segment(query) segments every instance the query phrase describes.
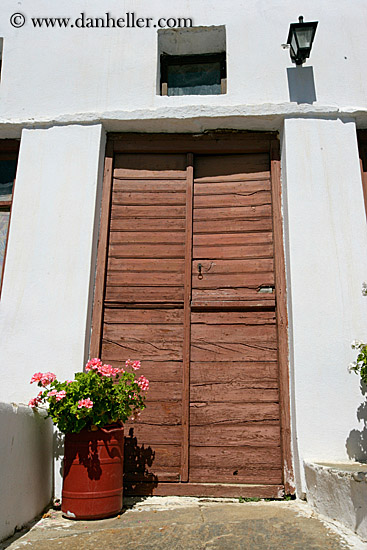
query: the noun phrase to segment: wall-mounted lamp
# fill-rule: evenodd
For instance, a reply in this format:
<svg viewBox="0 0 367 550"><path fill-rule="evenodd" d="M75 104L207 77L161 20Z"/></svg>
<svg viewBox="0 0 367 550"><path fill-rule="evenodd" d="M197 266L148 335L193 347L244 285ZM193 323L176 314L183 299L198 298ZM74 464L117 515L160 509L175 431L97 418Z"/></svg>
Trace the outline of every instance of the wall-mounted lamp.
<svg viewBox="0 0 367 550"><path fill-rule="evenodd" d="M309 56L310 54L318 22L303 22L303 16L299 16L299 22L290 24L289 32L287 42L290 46L290 54L292 62L296 63L296 65L302 65Z"/></svg>

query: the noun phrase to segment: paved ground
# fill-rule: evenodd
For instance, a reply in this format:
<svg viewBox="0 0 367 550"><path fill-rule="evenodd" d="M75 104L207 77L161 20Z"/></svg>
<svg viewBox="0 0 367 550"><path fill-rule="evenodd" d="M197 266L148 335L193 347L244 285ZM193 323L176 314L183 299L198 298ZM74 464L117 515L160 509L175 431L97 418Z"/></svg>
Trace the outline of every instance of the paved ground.
<svg viewBox="0 0 367 550"><path fill-rule="evenodd" d="M327 523L313 513L306 503L300 501L278 502L239 503L238 501L212 501L204 499L169 497L165 498L151 497L134 505L126 510L119 517L97 521L76 521L64 519L59 512L52 510L42 519L31 528L0 544L0 550L54 550L62 548L69 550L88 550L92 549L115 550L255 550L367 550L367 543L363 543L349 532Z"/></svg>

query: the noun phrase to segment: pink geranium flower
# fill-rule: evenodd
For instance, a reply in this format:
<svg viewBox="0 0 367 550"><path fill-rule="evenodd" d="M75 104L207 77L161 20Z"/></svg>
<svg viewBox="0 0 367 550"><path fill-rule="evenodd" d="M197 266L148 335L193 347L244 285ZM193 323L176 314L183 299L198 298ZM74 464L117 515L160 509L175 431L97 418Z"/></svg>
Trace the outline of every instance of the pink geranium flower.
<svg viewBox="0 0 367 550"><path fill-rule="evenodd" d="M41 384L44 386L46 386L52 383L52 382L56 380L56 376L55 374L50 372L47 372L43 374L41 380Z"/></svg>
<svg viewBox="0 0 367 550"><path fill-rule="evenodd" d="M149 381L145 376L141 375L138 380L138 382L137 382L139 386L143 391L147 391L149 388Z"/></svg>
<svg viewBox="0 0 367 550"><path fill-rule="evenodd" d="M31 383L37 382L42 384L41 385L45 387L51 383L56 379L56 375L54 373L48 372L44 373L38 372L33 375L30 382Z"/></svg>
<svg viewBox="0 0 367 550"><path fill-rule="evenodd" d="M102 361L98 358L92 358L94 359L90 359L87 363L85 369L87 372L91 370L98 370L102 365Z"/></svg>
<svg viewBox="0 0 367 550"><path fill-rule="evenodd" d="M56 401L59 401L66 397L66 391L64 390L62 390L56 393Z"/></svg>
<svg viewBox="0 0 367 550"><path fill-rule="evenodd" d="M41 379L43 375L41 372L37 372L39 373L35 373L32 377L30 381L30 383L32 383L41 381Z"/></svg>
<svg viewBox="0 0 367 550"><path fill-rule="evenodd" d="M41 390L38 395L34 398L29 401L28 406L33 407L37 407L40 402L42 401L42 397L43 393Z"/></svg>
<svg viewBox="0 0 367 550"><path fill-rule="evenodd" d="M141 365L141 362L139 361L135 361L132 363L132 367L135 371L136 370L140 369Z"/></svg>
<svg viewBox="0 0 367 550"><path fill-rule="evenodd" d="M57 395L58 391L57 393L57 390L53 390L48 392L48 397L52 397Z"/></svg>
<svg viewBox="0 0 367 550"><path fill-rule="evenodd" d="M82 407L91 408L93 407L93 403L90 398L85 398L87 399L82 399L78 401L78 408L84 408Z"/></svg>

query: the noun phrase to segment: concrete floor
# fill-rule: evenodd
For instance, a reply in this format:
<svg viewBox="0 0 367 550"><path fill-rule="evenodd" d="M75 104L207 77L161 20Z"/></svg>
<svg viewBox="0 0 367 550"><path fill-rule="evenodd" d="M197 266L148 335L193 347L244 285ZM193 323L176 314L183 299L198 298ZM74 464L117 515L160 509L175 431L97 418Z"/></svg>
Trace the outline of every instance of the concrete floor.
<svg viewBox="0 0 367 550"><path fill-rule="evenodd" d="M92 549L114 550L118 549L129 550L254 550L284 550L367 550L367 543L363 543L351 533L337 526L329 524L312 511L307 504L301 501L241 503L233 499L229 501L178 497L150 497L129 507L118 517L96 521L75 521L63 518L60 511L51 510L38 523L0 544L0 550L54 550L62 548L69 550L88 550Z"/></svg>

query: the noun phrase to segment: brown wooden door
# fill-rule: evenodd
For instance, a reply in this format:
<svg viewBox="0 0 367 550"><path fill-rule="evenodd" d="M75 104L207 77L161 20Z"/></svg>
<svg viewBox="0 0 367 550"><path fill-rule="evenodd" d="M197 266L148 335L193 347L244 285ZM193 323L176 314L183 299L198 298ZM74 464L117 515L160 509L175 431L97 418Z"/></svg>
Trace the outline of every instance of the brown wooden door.
<svg viewBox="0 0 367 550"><path fill-rule="evenodd" d="M121 366L127 358L142 360L142 371L151 382L146 408L138 421L126 425L125 494L182 494L224 496L279 496L282 486L281 447L277 352L277 331L275 309L273 231L269 153L212 155L137 153L115 155L110 216L108 257L103 312L101 357L106 362Z"/></svg>

